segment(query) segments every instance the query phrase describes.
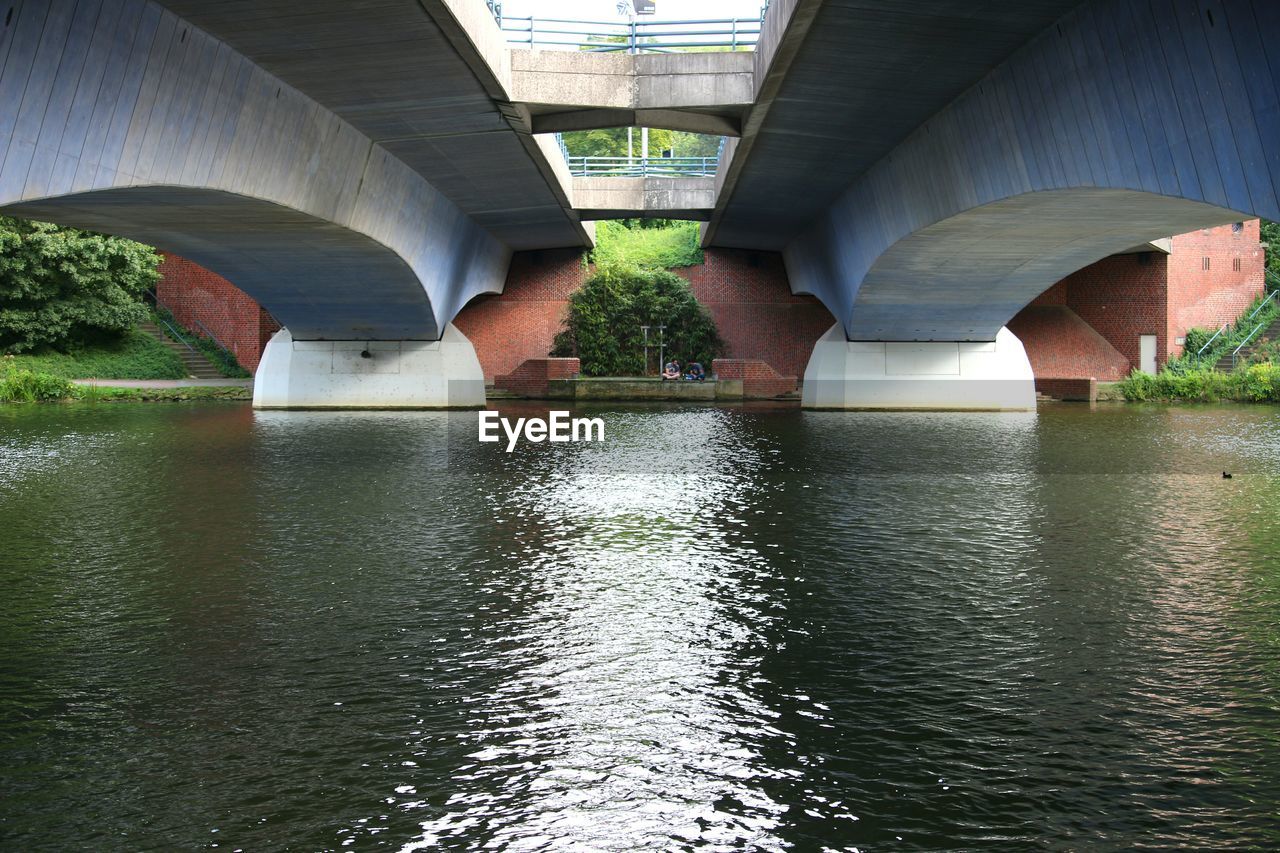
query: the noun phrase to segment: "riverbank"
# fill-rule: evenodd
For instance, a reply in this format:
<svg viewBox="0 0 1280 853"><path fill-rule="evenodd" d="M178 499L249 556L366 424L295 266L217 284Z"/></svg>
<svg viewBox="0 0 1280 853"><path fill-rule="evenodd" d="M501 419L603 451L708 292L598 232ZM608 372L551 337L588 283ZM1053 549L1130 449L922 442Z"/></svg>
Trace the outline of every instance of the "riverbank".
<svg viewBox="0 0 1280 853"><path fill-rule="evenodd" d="M235 401L251 401L253 396L253 380L236 379L206 380L91 380L75 382L77 394L74 399L87 402L177 402L218 400Z"/></svg>

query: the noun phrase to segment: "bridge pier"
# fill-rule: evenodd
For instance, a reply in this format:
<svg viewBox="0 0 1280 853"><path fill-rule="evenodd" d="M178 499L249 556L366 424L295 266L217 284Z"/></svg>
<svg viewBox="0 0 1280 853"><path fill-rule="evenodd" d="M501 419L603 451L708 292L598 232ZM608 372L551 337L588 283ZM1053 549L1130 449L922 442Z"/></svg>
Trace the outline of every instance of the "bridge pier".
<svg viewBox="0 0 1280 853"><path fill-rule="evenodd" d="M471 342L450 323L439 341L294 340L287 329L280 330L266 346L255 377L253 407L263 409L399 408L416 409L439 408L479 408L485 404L484 375Z"/></svg>
<svg viewBox="0 0 1280 853"><path fill-rule="evenodd" d="M805 372L802 394L802 407L816 409L859 409L1013 411L1035 410L1036 401L1032 369L1021 342L1006 328L1001 328L994 342L923 341L919 342L846 341L842 325L838 323L817 342Z"/></svg>

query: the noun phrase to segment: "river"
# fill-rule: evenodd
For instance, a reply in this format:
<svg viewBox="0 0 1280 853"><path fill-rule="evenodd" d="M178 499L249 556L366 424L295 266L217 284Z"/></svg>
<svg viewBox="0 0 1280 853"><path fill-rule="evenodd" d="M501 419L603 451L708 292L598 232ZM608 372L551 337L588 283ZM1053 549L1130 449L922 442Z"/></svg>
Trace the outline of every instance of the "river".
<svg viewBox="0 0 1280 853"><path fill-rule="evenodd" d="M1036 415L801 412L792 408L602 408L607 440L591 444L479 445L474 413L258 413L234 403L0 406L0 846L7 850L882 850L1280 847L1280 415L1275 408L1046 405Z"/></svg>

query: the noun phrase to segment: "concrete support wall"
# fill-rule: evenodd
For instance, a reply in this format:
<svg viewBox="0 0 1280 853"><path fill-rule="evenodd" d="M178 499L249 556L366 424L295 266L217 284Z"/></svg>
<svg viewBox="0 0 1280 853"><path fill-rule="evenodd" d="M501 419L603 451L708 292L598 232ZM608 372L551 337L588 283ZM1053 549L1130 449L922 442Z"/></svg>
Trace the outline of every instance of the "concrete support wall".
<svg viewBox="0 0 1280 853"><path fill-rule="evenodd" d="M805 408L848 409L1030 411L1036 404L1033 372L1022 345L1012 333L1002 328L993 342L847 342L842 327L837 323L815 346L804 376L802 404Z"/></svg>
<svg viewBox="0 0 1280 853"><path fill-rule="evenodd" d="M484 379L473 347L451 324L439 341L297 341L284 328L270 340L255 376L253 407L275 409L312 408L476 408L484 406Z"/></svg>

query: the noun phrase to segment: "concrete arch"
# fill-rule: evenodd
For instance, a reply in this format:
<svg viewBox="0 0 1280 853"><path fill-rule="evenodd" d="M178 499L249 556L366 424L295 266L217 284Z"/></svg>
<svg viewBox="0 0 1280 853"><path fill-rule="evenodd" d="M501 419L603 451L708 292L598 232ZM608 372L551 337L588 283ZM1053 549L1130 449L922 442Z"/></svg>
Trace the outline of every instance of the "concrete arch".
<svg viewBox="0 0 1280 853"><path fill-rule="evenodd" d="M818 296L841 322L847 339L889 341L994 341L998 330L1022 305L1063 276L1107 254L1156 237L1253 216L1280 217L1280 5L1264 0L1094 0L1061 19L903 141L852 185L837 202L784 251L794 289Z"/></svg>
<svg viewBox="0 0 1280 853"><path fill-rule="evenodd" d="M162 186L99 190L9 206L5 213L128 237L183 256L221 274L267 308L299 340L364 338L435 339L437 327L430 302L412 269L393 251L360 233L279 205L209 189Z"/></svg>
<svg viewBox="0 0 1280 853"><path fill-rule="evenodd" d="M1244 219L1245 215L1202 203L1129 190L1086 187L1029 193L976 207L912 233L880 254L864 277L849 326L851 340L949 341L993 341L1006 322L1042 292L1070 274L1101 259L1160 238Z"/></svg>
<svg viewBox="0 0 1280 853"><path fill-rule="evenodd" d="M149 0L15 0L13 13L0 27L0 211L126 235L172 249L222 273L257 298L300 338L437 340L458 309L477 293L501 291L510 252L410 168L337 116L214 38Z"/></svg>

